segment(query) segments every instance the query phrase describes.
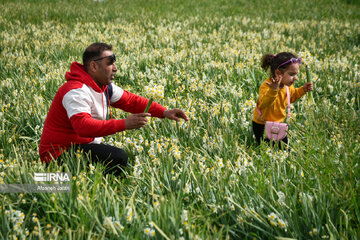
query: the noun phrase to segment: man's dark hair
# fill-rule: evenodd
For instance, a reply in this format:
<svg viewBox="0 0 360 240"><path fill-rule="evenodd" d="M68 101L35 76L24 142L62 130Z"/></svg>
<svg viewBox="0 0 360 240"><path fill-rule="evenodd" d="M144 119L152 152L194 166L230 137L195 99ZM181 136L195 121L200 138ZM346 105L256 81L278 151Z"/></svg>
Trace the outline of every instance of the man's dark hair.
<svg viewBox="0 0 360 240"><path fill-rule="evenodd" d="M83 54L83 63L85 71L88 72L89 63L93 60L100 57L103 52L104 51L108 50L112 50L112 46L105 43L99 43L97 42L90 45L90 46L86 48L85 52Z"/></svg>

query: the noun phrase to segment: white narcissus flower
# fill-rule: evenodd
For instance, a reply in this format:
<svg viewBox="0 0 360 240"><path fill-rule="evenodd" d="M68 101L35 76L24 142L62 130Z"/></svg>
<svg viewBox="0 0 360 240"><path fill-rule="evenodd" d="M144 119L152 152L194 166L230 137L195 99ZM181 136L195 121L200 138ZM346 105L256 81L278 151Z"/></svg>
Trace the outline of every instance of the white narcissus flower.
<svg viewBox="0 0 360 240"><path fill-rule="evenodd" d="M311 55L310 52L304 51L306 52L299 52L299 54L298 54L301 59L302 59L302 63L306 65L308 65L314 61L314 59Z"/></svg>
<svg viewBox="0 0 360 240"><path fill-rule="evenodd" d="M159 99L165 98L164 97L164 86L160 85L153 84L152 86L145 86L145 93L148 98Z"/></svg>

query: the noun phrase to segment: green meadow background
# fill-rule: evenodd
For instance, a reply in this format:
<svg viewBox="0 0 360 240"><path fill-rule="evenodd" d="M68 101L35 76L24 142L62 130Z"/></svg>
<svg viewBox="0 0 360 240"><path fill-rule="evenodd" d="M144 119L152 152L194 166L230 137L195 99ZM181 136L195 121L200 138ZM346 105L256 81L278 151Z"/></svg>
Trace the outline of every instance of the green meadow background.
<svg viewBox="0 0 360 240"><path fill-rule="evenodd" d="M71 193L0 193L0 239L313 239L360 239L360 166L359 97L360 83L360 3L355 0L302 0L209 1L100 0L35 0L15 1L0 0L0 39L0 183L33 183L34 172L72 172ZM62 167L53 162L48 169L39 161L38 146L45 118L56 91L65 81L64 77L72 61L82 62L82 53L87 46L96 41L112 44L117 58L118 73L114 83L129 91L144 95L144 86L163 85L166 93L158 102L169 108L178 107L186 111L191 120L187 123L153 119L145 128L118 133L105 138L105 142L125 149L131 158L122 178L102 174L103 166L88 163L87 157L77 153L70 154ZM293 104L290 126L290 148L286 151L270 148L266 144L256 145L252 135L251 122L259 87L269 74L259 67L262 54L283 51L311 53L312 61L309 66L314 86L315 105L309 105L306 96ZM302 86L306 80L305 68L301 67L296 87ZM127 113L113 109L116 118L125 118Z"/></svg>

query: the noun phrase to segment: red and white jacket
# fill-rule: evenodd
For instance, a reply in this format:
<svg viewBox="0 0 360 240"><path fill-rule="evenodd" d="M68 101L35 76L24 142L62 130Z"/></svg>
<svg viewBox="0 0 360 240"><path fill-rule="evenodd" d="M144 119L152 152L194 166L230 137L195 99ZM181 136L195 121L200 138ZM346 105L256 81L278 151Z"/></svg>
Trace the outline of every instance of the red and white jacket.
<svg viewBox="0 0 360 240"><path fill-rule="evenodd" d="M117 132L125 130L125 123L124 119L114 119L106 120L107 112L107 104L105 92L107 90L107 86L100 88L86 71L81 63L73 62L70 68L70 72L67 72L65 76L67 82L60 87L54 98L49 110L44 126L39 148L40 157L42 162L48 162L58 157L73 144L100 143L102 137L113 134ZM144 111L149 100L137 95L124 90L112 83L113 93L110 100L110 106L132 113L140 113ZM157 103L153 102L149 111L153 117L163 118L163 112L166 108Z"/></svg>

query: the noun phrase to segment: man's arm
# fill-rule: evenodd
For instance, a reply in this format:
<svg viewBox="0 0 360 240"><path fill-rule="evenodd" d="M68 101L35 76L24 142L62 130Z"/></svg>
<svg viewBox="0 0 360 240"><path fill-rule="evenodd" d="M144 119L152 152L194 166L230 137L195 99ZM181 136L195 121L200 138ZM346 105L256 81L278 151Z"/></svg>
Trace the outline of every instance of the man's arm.
<svg viewBox="0 0 360 240"><path fill-rule="evenodd" d="M91 117L91 115L87 113L80 113L73 115L70 119L71 124L76 134L82 137L101 137L113 134L117 132L123 131L126 129L125 124L125 119L115 120L117 119L103 120L97 120Z"/></svg>
<svg viewBox="0 0 360 240"><path fill-rule="evenodd" d="M145 98L129 92L124 90L123 91L121 97L116 102L112 103L111 102L111 106L121 109L127 112L133 113L143 113L149 101L149 100ZM153 102L150 107L149 112L153 117L164 118L163 113L166 109L166 108L159 104L155 102ZM114 90L115 100L116 98L116 93Z"/></svg>
<svg viewBox="0 0 360 240"><path fill-rule="evenodd" d="M119 119L102 120L94 119L91 115L91 107L93 104L88 92L84 89L78 88L79 89L74 89L65 94L62 101L62 104L66 111L71 125L73 129L79 136L84 137L100 137L110 135L123 130L130 129L138 128L144 126L148 120L147 119L151 114L134 114L125 119Z"/></svg>
<svg viewBox="0 0 360 240"><path fill-rule="evenodd" d="M92 118L90 114L86 113L80 113L71 117L70 120L72 126L74 130L79 136L84 137L101 137L117 133L118 132L123 131L127 129L134 129L142 127L149 121L146 117L150 117L151 115L147 113L132 114L127 118L118 120L114 119L106 120L97 120Z"/></svg>
<svg viewBox="0 0 360 240"><path fill-rule="evenodd" d="M134 114L135 113L143 113L147 105L149 100L145 98L129 92L124 90L117 86L113 84L113 95L110 101L112 106ZM171 119L177 121L181 118L187 121L189 120L186 114L183 110L177 108L170 110L167 109L161 105L155 102L153 102L150 107L149 112L152 116L160 118L166 118Z"/></svg>

